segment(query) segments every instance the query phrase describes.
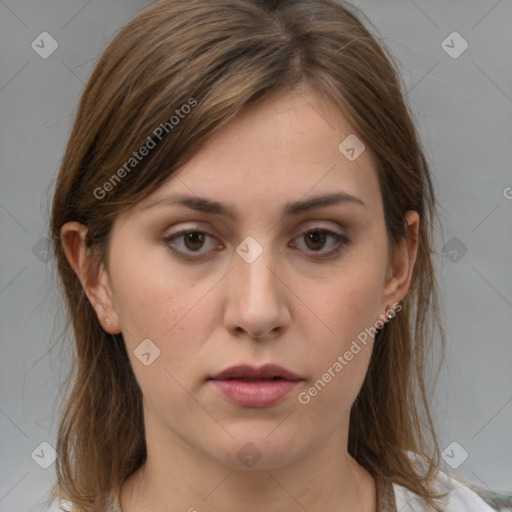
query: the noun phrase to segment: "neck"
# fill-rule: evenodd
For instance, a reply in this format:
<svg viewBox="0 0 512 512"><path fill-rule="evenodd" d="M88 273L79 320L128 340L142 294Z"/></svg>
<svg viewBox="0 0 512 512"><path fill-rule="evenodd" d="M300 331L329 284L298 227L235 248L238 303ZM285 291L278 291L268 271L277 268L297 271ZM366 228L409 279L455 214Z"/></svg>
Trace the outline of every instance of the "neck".
<svg viewBox="0 0 512 512"><path fill-rule="evenodd" d="M128 478L121 488L120 497L122 512L172 512L176 511L199 512L213 512L221 510L243 510L247 512L281 512L303 510L310 512L374 512L376 508L376 490L374 478L346 452L347 438L338 430L321 446L300 458L281 466L268 469L236 469L220 463L205 453L196 450L183 440L170 434L168 430L147 432L147 458L143 466Z"/></svg>

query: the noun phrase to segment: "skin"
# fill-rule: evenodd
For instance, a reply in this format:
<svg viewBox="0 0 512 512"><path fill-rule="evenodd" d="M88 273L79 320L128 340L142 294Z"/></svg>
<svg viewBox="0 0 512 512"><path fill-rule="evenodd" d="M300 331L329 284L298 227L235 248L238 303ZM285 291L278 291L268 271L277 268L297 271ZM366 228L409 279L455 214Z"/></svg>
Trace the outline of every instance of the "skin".
<svg viewBox="0 0 512 512"><path fill-rule="evenodd" d="M312 91L283 92L249 108L221 128L179 172L145 200L115 219L106 260L87 278L87 265L92 261L83 244L86 228L74 221L63 226L61 236L67 258L80 279L105 331L123 334L137 380L142 390L148 459L121 487L122 512L244 510L249 511L376 511L375 481L347 452L350 409L359 392L368 367L374 338L307 404L299 403L297 394L310 388L349 347L358 334L382 319L391 306L407 295L417 251L416 240L405 240L396 248L393 261L388 261L383 207L373 156L368 148L352 163L337 149L340 142L355 131L334 107ZM298 388L277 405L264 408L247 408L232 404L215 391L206 379L230 366L246 362L256 366L273 361L303 378ZM216 200L236 208L237 219L169 204L143 208L162 196L177 192ZM285 217L281 213L284 204L340 190L361 198L366 206L345 202ZM194 263L174 257L162 239L182 228L209 233L204 242L175 238L175 247L185 253L202 255ZM306 239L312 228L329 229L350 239L335 256L326 256L337 244L328 235L323 244ZM147 337L160 349L160 356L147 367L133 354L136 347ZM234 250L249 235L264 249L252 263L247 263ZM247 467L236 455L246 443L254 443L261 457L253 467ZM417 235L419 220L417 212L405 214L412 231Z"/></svg>

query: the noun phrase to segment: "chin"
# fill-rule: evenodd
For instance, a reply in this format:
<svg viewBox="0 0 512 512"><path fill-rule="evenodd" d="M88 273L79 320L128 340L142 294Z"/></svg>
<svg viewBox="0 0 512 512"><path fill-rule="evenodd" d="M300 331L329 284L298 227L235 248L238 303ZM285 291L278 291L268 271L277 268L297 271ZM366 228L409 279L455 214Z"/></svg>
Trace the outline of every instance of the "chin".
<svg viewBox="0 0 512 512"><path fill-rule="evenodd" d="M252 429L251 435L246 433L244 434L235 435L222 445L217 445L217 448L225 449L221 452L217 451L211 454L221 463L231 468L238 470L256 471L261 470L270 470L283 467L300 457L300 452L305 450L305 447L298 446L298 437L292 438L286 435L285 429L279 434L267 428L256 432ZM228 429L232 434L234 433Z"/></svg>

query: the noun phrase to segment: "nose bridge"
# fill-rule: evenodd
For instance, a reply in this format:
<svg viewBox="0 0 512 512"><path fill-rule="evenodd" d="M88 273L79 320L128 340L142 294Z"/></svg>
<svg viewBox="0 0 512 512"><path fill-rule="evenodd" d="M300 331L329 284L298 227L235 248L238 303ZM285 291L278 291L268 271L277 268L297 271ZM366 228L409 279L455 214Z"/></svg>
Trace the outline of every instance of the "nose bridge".
<svg viewBox="0 0 512 512"><path fill-rule="evenodd" d="M236 279L244 294L249 296L251 300L262 298L266 298L267 301L271 301L273 296L277 290L275 290L275 274L276 260L273 255L273 252L269 244L262 245L252 237L247 237L237 248L237 253L242 261L238 261L238 269L236 272Z"/></svg>

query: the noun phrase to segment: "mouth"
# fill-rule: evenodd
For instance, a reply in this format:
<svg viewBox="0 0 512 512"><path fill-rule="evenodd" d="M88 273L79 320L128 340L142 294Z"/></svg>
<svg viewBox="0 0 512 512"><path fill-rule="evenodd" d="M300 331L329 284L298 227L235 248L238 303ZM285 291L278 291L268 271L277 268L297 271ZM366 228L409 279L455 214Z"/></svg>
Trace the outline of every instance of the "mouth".
<svg viewBox="0 0 512 512"><path fill-rule="evenodd" d="M243 364L230 367L210 378L216 380L233 380L233 379L249 381L270 381L279 379L293 381L301 380L299 376L288 370L278 365L272 364L266 364L260 367L254 367L247 364Z"/></svg>
<svg viewBox="0 0 512 512"><path fill-rule="evenodd" d="M275 405L285 399L298 385L303 379L290 371L274 364L268 364L258 368L247 365L240 365L231 367L208 379L214 389L225 399L238 406L255 408L268 407Z"/></svg>

